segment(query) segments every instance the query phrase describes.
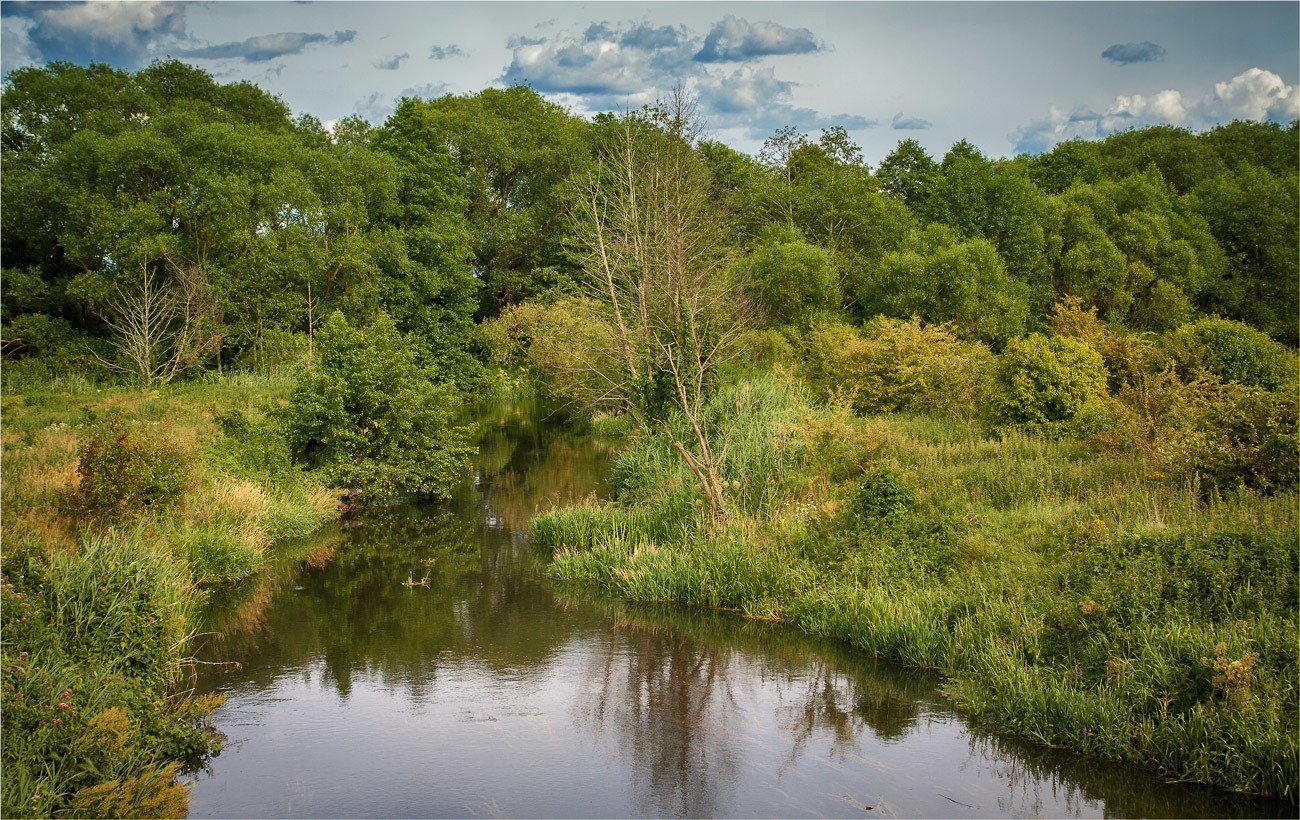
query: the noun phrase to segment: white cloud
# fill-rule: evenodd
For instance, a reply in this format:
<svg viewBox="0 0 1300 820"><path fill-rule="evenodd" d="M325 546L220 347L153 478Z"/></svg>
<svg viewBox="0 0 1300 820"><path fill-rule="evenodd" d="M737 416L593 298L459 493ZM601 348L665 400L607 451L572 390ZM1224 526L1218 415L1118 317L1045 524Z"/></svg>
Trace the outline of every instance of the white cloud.
<svg viewBox="0 0 1300 820"><path fill-rule="evenodd" d="M1215 84L1215 97L1210 108L1222 119L1239 119L1261 121L1266 119L1287 120L1300 116L1300 89L1286 84L1277 74L1258 68L1252 68L1228 81Z"/></svg>
<svg viewBox="0 0 1300 820"><path fill-rule="evenodd" d="M0 23L0 74L7 75L11 70L23 66L38 64L42 59L30 36L30 31L36 24L33 20L21 17L5 17Z"/></svg>
<svg viewBox="0 0 1300 820"><path fill-rule="evenodd" d="M711 111L722 114L748 112L765 107L771 103L788 97L795 83L777 80L773 67L759 68L744 65L729 76L706 72L699 78L696 88L701 104Z"/></svg>
<svg viewBox="0 0 1300 820"><path fill-rule="evenodd" d="M137 42L141 34L148 33L183 36L185 32L183 3L163 0L143 0L139 2L88 2L80 5L60 4L40 11L42 22L55 28L66 36L87 37L120 46L130 45Z"/></svg>
<svg viewBox="0 0 1300 820"><path fill-rule="evenodd" d="M751 22L728 14L723 20L716 24L705 39L703 46L695 56L696 61L711 62L746 61L760 56L811 53L821 50L811 31L805 28L791 29L773 22Z"/></svg>
<svg viewBox="0 0 1300 820"><path fill-rule="evenodd" d="M1056 143L1074 138L1101 138L1120 130L1168 123L1201 131L1235 119L1258 121L1287 121L1300 117L1300 87L1289 85L1277 74L1260 68L1252 68L1227 81L1216 83L1212 92L1201 97L1189 97L1177 90L1169 89L1147 96L1139 94L1118 96L1102 115L1085 108L1077 109L1069 116L1054 106L1050 108L1047 118L1023 126L1009 136L1017 152L1037 153L1051 149Z"/></svg>

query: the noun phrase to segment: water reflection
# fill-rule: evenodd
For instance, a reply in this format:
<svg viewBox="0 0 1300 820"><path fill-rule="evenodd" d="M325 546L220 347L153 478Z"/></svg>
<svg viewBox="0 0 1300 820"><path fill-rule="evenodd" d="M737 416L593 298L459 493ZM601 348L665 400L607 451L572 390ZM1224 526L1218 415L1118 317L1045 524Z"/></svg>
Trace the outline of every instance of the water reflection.
<svg viewBox="0 0 1300 820"><path fill-rule="evenodd" d="M610 456L603 447L536 420L530 409L505 408L482 423L483 444L474 479L446 505L377 509L308 540L280 546L273 569L250 584L224 589L212 602L205 660L238 661L241 668L205 667L198 686L231 695L216 717L233 742L192 788L192 816L897 816L1187 816L1286 815L1289 807L1166 785L1134 768L1103 764L997 736L972 733L943 705L934 674L874 662L835 644L817 641L780 626L713 613L599 599L591 590L547 583L539 576L525 532L537 509L600 492Z"/></svg>

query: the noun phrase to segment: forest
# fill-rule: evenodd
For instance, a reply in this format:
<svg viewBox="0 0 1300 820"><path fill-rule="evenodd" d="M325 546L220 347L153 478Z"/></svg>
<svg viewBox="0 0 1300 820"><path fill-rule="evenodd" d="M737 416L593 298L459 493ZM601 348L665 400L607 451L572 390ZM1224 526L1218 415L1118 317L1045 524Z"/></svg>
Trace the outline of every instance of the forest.
<svg viewBox="0 0 1300 820"><path fill-rule="evenodd" d="M184 696L182 647L208 587L259 572L269 543L308 532L336 514L338 500L441 499L464 477L474 438L462 412L474 398L536 392L593 435L616 443L613 500L558 507L534 518L531 536L559 577L601 584L628 599L685 602L791 623L882 658L942 671L949 699L979 721L1043 743L1152 768L1163 776L1295 801L1300 774L1297 565L1300 368L1300 125L1235 121L1201 133L1160 125L1010 158L990 158L963 140L937 158L909 138L872 168L844 129L777 131L754 158L708 138L688 94L588 122L523 86L401 102L382 126L351 117L329 128L248 82L224 85L183 62L161 61L137 72L59 62L10 72L3 87L0 337L3 343L3 804L5 816L179 814L185 799L173 777L219 743L209 720L215 700Z"/></svg>

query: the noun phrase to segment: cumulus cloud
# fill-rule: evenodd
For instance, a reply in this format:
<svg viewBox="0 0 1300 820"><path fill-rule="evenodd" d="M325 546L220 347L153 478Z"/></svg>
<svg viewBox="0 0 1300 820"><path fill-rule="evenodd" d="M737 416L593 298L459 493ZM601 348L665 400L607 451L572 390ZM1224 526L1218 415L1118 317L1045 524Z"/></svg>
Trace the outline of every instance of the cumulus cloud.
<svg viewBox="0 0 1300 820"><path fill-rule="evenodd" d="M386 58L382 58L372 63L373 67L383 70L397 70L405 60L409 59L409 53L403 52L402 54L396 55Z"/></svg>
<svg viewBox="0 0 1300 820"><path fill-rule="evenodd" d="M1227 81L1216 83L1210 93L1200 97L1191 97L1171 88L1151 95L1119 95L1100 115L1088 108L1078 108L1068 115L1056 107L1050 107L1048 117L1022 127L1008 136L1019 153L1038 153L1051 149L1056 143L1075 138L1093 139L1102 138L1120 130L1160 124L1168 124L1201 130L1236 119L1259 121L1287 122L1300 116L1300 86L1288 85L1278 74L1259 68L1252 68Z"/></svg>
<svg viewBox="0 0 1300 820"><path fill-rule="evenodd" d="M239 42L231 42L183 51L180 56L204 59L241 59L246 62L266 62L285 56L299 54L310 45L321 44L338 45L351 42L357 34L353 29L328 35L317 33L287 32L255 36Z"/></svg>
<svg viewBox="0 0 1300 820"><path fill-rule="evenodd" d="M756 58L768 54L803 53L821 48L806 29L791 29L769 23L753 24L728 16L701 39L684 26L653 26L645 22L616 24L605 21L594 22L579 32L564 32L545 38L514 37L510 42L514 57L500 79L505 83L525 83L569 106L591 112L635 108L660 98L680 83L697 94L709 127L745 129L751 136L766 136L785 124L811 130L839 125L856 130L877 124L858 115L830 115L792 105L795 83L779 79L771 66L763 66ZM728 72L715 64L725 61L745 63Z"/></svg>
<svg viewBox="0 0 1300 820"><path fill-rule="evenodd" d="M1148 41L1137 43L1113 44L1100 53L1102 58L1125 65L1136 63L1151 62L1163 59L1167 52L1165 48L1159 45Z"/></svg>
<svg viewBox="0 0 1300 820"><path fill-rule="evenodd" d="M1300 117L1300 88L1286 84L1281 77L1271 72L1257 68L1251 68L1231 80L1215 84L1215 95L1213 107L1218 119L1224 120L1239 119L1262 121L1267 120L1285 122Z"/></svg>
<svg viewBox="0 0 1300 820"><path fill-rule="evenodd" d="M931 127L932 123L925 119L914 117L908 118L904 118L902 112L898 112L893 118L891 122L891 129L896 130L923 130Z"/></svg>
<svg viewBox="0 0 1300 820"><path fill-rule="evenodd" d="M705 38L703 46L694 57L701 62L720 62L745 61L764 56L811 53L821 50L811 31L805 28L791 29L772 22L751 22L728 14L723 20L717 23Z"/></svg>
<svg viewBox="0 0 1300 820"><path fill-rule="evenodd" d="M186 3L157 0L144 0L140 2L37 3L9 3L4 7L2 57L5 72L16 66L60 59L82 62L94 60L130 67L141 66L167 49L189 40L185 24Z"/></svg>
<svg viewBox="0 0 1300 820"><path fill-rule="evenodd" d="M428 59L443 60L464 55L463 51L458 45L452 44L445 46L440 46L436 45L432 47Z"/></svg>
<svg viewBox="0 0 1300 820"><path fill-rule="evenodd" d="M0 20L0 74L6 75L15 68L39 63L41 59L40 52L32 41L30 32L36 25L35 20L19 17L11 17Z"/></svg>

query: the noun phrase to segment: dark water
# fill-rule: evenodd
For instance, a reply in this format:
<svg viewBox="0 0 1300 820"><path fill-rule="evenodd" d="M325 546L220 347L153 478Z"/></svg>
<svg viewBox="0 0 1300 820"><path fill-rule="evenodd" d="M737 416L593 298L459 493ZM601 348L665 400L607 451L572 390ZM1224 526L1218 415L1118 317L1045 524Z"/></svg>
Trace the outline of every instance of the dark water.
<svg viewBox="0 0 1300 820"><path fill-rule="evenodd" d="M191 817L455 817L780 816L898 817L1294 816L1290 806L1166 784L1144 772L973 731L945 706L929 673L873 662L834 644L811 640L791 630L719 614L601 600L592 590L567 587L543 578L527 539L527 521L536 509L601 491L608 450L519 411L487 424L475 480L448 504L380 510L316 538L281 548L274 570L256 582L224 590L212 603L209 626L224 635L203 647L203 659L238 661L239 669L206 666L198 687L229 695L215 717L229 744L191 787Z"/></svg>

